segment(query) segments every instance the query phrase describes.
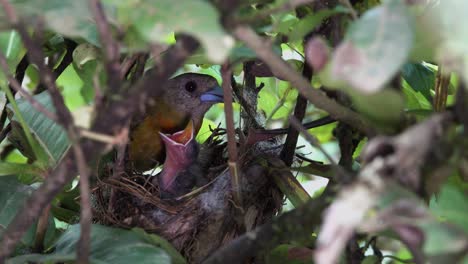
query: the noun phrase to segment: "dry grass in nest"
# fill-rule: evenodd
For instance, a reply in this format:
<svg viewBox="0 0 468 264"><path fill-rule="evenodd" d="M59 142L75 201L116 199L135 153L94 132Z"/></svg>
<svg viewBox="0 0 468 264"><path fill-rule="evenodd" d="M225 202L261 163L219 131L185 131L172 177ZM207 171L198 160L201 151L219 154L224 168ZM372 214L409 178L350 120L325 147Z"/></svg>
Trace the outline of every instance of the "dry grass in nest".
<svg viewBox="0 0 468 264"><path fill-rule="evenodd" d="M241 183L243 202L242 206L238 205L233 202L231 190L231 179L225 165L227 160L223 157L224 147L214 154L215 159L209 172L210 183L184 196L169 200L160 199L158 187L152 184L149 176L139 174L127 175L117 178L108 178L99 182L99 186L95 190L96 203L95 210L96 220L103 224L127 228L139 227L144 229L148 232L155 233L167 239L192 263L200 262L216 249L243 233L272 218L282 206L282 195L272 181L271 168L281 162L278 158L272 157L256 149L243 155L239 165L242 174Z"/></svg>

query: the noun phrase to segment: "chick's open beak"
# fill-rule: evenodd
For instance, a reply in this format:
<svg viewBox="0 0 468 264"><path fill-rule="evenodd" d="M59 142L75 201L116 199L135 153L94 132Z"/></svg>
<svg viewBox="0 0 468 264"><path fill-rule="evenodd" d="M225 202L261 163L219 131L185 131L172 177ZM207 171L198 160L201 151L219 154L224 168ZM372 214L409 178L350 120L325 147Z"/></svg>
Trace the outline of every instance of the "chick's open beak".
<svg viewBox="0 0 468 264"><path fill-rule="evenodd" d="M202 94L200 98L202 102L211 102L218 103L223 102L223 91L221 87L220 86L216 86Z"/></svg>
<svg viewBox="0 0 468 264"><path fill-rule="evenodd" d="M153 180L153 184L158 184L160 188L162 196L166 197L173 196L171 194L177 194L185 192L185 188L180 187L180 182L186 181L191 182L191 179L182 179L187 176L181 175L179 174L186 170L192 163L196 161L198 154L198 146L194 137L193 122L189 122L186 128L183 130L173 134L164 134L159 132L162 140L163 140L166 150L166 156L162 171L161 172L158 177ZM194 186L191 184L190 188Z"/></svg>

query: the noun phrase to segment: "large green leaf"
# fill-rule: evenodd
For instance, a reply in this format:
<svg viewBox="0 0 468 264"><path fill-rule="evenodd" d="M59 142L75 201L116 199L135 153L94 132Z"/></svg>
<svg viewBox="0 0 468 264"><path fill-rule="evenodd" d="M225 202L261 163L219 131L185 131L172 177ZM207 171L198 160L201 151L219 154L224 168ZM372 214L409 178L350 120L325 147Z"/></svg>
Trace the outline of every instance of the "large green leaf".
<svg viewBox="0 0 468 264"><path fill-rule="evenodd" d="M28 126L44 149L45 149L51 159L52 165L57 163L63 156L70 146L70 142L62 126L47 117L42 113L38 111L26 100L18 100L18 108ZM40 94L35 96L35 99L51 112L56 112L52 104L50 96L46 91ZM13 117L13 121L17 120L15 115Z"/></svg>
<svg viewBox="0 0 468 264"><path fill-rule="evenodd" d="M91 233L91 250L90 259L91 263L110 263L114 264L137 263L185 263L185 261L170 244L161 239L138 230L127 230L97 225L93 225ZM80 225L73 225L62 235L56 243L54 253L46 255L41 255L37 254L20 256L9 260L9 263L13 264L39 260L44 261L73 261L75 258L76 247L80 236Z"/></svg>
<svg viewBox="0 0 468 264"><path fill-rule="evenodd" d="M208 1L196 0L180 0L176 1L168 0L129 1L111 0L104 0L106 14L111 22L116 23L119 28L125 30L125 42L131 48L146 48L148 43L165 42L172 37L173 32L190 34L197 38L205 49L208 58L214 62L221 63L228 55L231 48L234 44L234 40L225 32L219 22L219 16L216 10ZM98 36L92 13L91 13L87 4L80 1L70 0L37 0L33 1L15 0L13 4L19 14L30 20L34 20L39 16L43 17L47 27L56 32L68 36L82 38L94 45L99 46ZM4 13L0 11L0 22L5 21Z"/></svg>
<svg viewBox="0 0 468 264"><path fill-rule="evenodd" d="M468 18L465 14L468 9L468 1L452 0L445 0L438 3L440 4L431 9L431 15L429 18L436 27L427 29L431 31L426 34L436 34L441 36L442 42L437 45L435 56L438 62L447 67L446 70L459 72L464 80L468 83Z"/></svg>
<svg viewBox="0 0 468 264"><path fill-rule="evenodd" d="M36 0L32 1L22 0L11 0L12 3L16 11L25 18L30 21L36 20L39 15L43 18L47 27L60 34L67 36L82 38L95 45L99 44L96 28L90 11L87 3L81 1L67 0ZM3 12L0 12L0 22L6 21Z"/></svg>
<svg viewBox="0 0 468 264"><path fill-rule="evenodd" d="M225 33L219 22L219 16L216 10L208 1L196 0L158 0L136 1L104 0L105 4L115 7L115 19L120 23L122 28L126 28L134 31L139 38L149 42L165 42L170 39L173 32L191 34L197 38L205 49L207 57L214 62L220 63L224 61L234 43L233 39Z"/></svg>
<svg viewBox="0 0 468 264"><path fill-rule="evenodd" d="M31 194L34 189L30 186L22 184L17 178L16 176L5 176L0 178L0 204L2 205L0 208L0 227L7 227L13 219L19 209L21 210L27 197ZM33 246L35 236L36 226L34 225L28 229L28 230L21 240L22 246L29 247ZM46 245L50 244L53 238L55 227L54 223L51 217L49 217L49 226L46 236Z"/></svg>
<svg viewBox="0 0 468 264"><path fill-rule="evenodd" d="M441 219L450 222L459 226L465 230L468 235L468 200L466 196L459 190L450 184L446 184L442 189L438 196L437 196L431 200L430 205L431 211Z"/></svg>
<svg viewBox="0 0 468 264"><path fill-rule="evenodd" d="M340 44L334 53L331 64L332 65L330 74L333 78L345 81L353 88L368 93L375 92L383 88L395 75L408 58L413 42L413 19L408 12L404 3L400 0L390 0L381 5L366 12L360 19L353 23L347 32L344 42Z"/></svg>

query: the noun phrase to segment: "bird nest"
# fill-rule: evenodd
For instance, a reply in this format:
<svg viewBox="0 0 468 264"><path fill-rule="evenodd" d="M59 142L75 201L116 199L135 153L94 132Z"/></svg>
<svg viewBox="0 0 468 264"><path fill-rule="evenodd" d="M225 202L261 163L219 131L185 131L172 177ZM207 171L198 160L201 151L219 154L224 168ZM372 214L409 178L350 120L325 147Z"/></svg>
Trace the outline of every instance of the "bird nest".
<svg viewBox="0 0 468 264"><path fill-rule="evenodd" d="M98 187L94 189L96 221L102 224L127 228L140 227L148 232L157 234L168 240L191 263L199 263L220 247L246 231L250 230L272 218L281 208L283 201L282 195L273 182L272 178L272 167L277 168L282 162L272 154L272 149L278 149L273 140L270 144L252 147L245 151L238 163L240 179L240 188L239 192L242 199L241 205L234 198L231 185L231 177L226 164L225 145L211 146L210 151L212 159L208 174L209 183L183 196L171 199L161 199L158 186L154 186L149 176L136 173L116 178L112 177L99 181Z"/></svg>

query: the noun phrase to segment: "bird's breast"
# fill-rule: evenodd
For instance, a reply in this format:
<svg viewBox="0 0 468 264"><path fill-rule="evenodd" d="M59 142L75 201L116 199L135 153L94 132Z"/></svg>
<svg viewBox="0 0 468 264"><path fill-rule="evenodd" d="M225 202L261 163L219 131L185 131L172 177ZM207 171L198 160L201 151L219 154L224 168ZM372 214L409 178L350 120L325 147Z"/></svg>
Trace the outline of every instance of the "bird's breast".
<svg viewBox="0 0 468 264"><path fill-rule="evenodd" d="M136 125L130 133L129 158L132 163L134 168L139 171L143 171L151 169L157 164L163 162L165 156L163 143L160 137L159 132L167 134L168 133L174 133L178 131L183 130L190 120L190 117L175 111L162 107L157 111L149 111L149 114L144 118L142 122Z"/></svg>

